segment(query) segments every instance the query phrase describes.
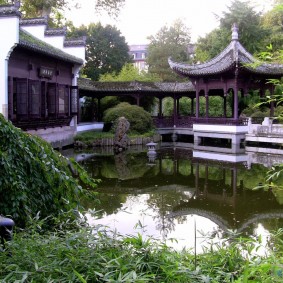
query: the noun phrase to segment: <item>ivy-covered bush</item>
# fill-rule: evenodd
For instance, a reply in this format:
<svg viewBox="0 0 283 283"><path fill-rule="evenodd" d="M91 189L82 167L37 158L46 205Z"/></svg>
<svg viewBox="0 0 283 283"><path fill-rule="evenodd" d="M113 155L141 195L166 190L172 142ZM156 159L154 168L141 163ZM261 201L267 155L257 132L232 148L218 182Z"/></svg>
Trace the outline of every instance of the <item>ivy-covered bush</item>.
<svg viewBox="0 0 283 283"><path fill-rule="evenodd" d="M107 110L106 111L103 119L105 123L109 123L113 122L115 128L115 121L120 117L125 117L130 123L130 127L129 132L131 133L135 133L142 134L148 132L153 129L153 124L152 119L150 114L141 107L124 102L123 102L114 107Z"/></svg>
<svg viewBox="0 0 283 283"><path fill-rule="evenodd" d="M40 212L41 216L44 217L54 214L58 215L60 211L66 211L78 207L80 197L89 192L80 185L85 184L93 188L97 187L95 181L89 178L86 172L76 163L70 161L54 150L49 144L38 137L26 133L15 127L0 114L0 215L9 215L15 220L17 225L23 225L27 216L33 216ZM75 173L71 171L76 171L77 177L73 177Z"/></svg>

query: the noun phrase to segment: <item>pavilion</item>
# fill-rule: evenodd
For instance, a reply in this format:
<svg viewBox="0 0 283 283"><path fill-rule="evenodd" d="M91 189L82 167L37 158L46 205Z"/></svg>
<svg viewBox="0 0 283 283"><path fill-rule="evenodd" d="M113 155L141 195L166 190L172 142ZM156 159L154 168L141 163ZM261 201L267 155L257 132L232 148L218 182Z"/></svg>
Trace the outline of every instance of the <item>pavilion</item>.
<svg viewBox="0 0 283 283"><path fill-rule="evenodd" d="M145 96L152 96L159 99L159 108L157 117L153 118L161 135L172 134L175 140L181 135L189 135L194 137L194 149L201 149L206 148L206 150L217 151L215 146L207 147L213 141L220 143L228 143L228 147L223 152L236 153L241 151L241 145L245 140L245 136L248 131L248 119L239 116L239 96L246 96L250 91L255 90L259 91L260 95L264 96L267 90L272 95L274 91L274 86L267 83L269 79L280 79L283 75L283 65L263 63L258 60L249 53L239 42L238 28L235 23L232 28L232 38L230 44L217 56L211 60L204 63L190 65L186 63L174 62L170 57L168 61L172 70L178 74L188 79L187 83L171 83L165 82L161 83L129 82L95 82L85 79L79 79L78 83L79 89L80 97L87 96L99 99L97 112L99 113L100 99L106 96L131 96L135 101L138 106ZM223 99L223 109L221 117L209 117L209 97L217 96ZM162 114L162 100L166 97L170 97L174 100L173 115L165 118ZM191 98L191 107L189 116L181 116L179 112L179 100L183 97ZM232 116L227 115L227 98L233 101ZM205 99L205 116L200 116L200 98ZM271 103L271 116L273 116L275 104Z"/></svg>

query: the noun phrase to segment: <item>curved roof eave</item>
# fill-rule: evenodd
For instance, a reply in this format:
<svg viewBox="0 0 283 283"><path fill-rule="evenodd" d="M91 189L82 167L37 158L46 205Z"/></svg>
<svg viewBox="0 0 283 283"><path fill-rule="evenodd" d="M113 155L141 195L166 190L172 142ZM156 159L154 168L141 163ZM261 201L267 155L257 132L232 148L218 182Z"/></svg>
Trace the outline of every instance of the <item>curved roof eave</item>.
<svg viewBox="0 0 283 283"><path fill-rule="evenodd" d="M179 74L188 77L194 77L221 74L237 65L251 73L264 75L268 75L283 76L283 65L279 64L270 64L261 62L254 57L243 47L239 41L232 41L219 55L208 61L200 64L195 64L191 65L184 63L175 62L169 57L168 62L171 68L172 69Z"/></svg>
<svg viewBox="0 0 283 283"><path fill-rule="evenodd" d="M197 64L192 64L192 65L185 63L174 62L171 58L167 59L170 66L173 70L178 72L180 74L187 76L202 76L206 75L222 73L228 70L234 66L236 59L235 60L234 48L234 44L232 41L219 55L208 61L203 63Z"/></svg>

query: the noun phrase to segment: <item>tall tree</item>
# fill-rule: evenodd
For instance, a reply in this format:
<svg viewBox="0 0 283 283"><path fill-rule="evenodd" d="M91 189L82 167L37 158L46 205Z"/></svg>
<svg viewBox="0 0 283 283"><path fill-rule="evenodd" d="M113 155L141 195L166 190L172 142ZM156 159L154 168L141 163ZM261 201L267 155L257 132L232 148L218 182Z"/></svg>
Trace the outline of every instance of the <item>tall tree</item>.
<svg viewBox="0 0 283 283"><path fill-rule="evenodd" d="M145 71L139 72L138 68L136 68L132 63L128 63L124 65L122 69L118 74L114 73L110 74L108 73L100 76L100 81L105 82L114 82L133 81L152 82L159 81L159 77L155 76L152 75Z"/></svg>
<svg viewBox="0 0 283 283"><path fill-rule="evenodd" d="M188 61L188 56L187 49L190 42L190 34L189 30L181 20L176 20L171 27L165 26L162 27L155 36L150 36L149 38L150 42L148 48L148 56L147 61L149 68L149 73L156 74L164 81L181 80L170 68L168 62L168 58L171 57L175 60L182 61Z"/></svg>
<svg viewBox="0 0 283 283"><path fill-rule="evenodd" d="M51 16L51 23L56 14L60 13L62 17L66 9L79 8L79 0L21 0L21 11L25 17L30 18L34 17ZM116 17L119 13L125 2L125 0L95 0L96 3L95 8L95 12L99 12L103 10L107 12L108 14ZM0 0L0 4L13 4L17 0Z"/></svg>
<svg viewBox="0 0 283 283"><path fill-rule="evenodd" d="M201 61L204 54L209 57L204 59L210 59L218 54L228 45L231 40L231 28L234 23L237 23L239 28L239 37L240 41L247 50L253 54L260 51L264 48L263 42L268 33L267 29L264 28L261 24L261 18L262 14L260 12L256 12L253 6L248 2L238 0L234 0L228 8L227 12L223 12L222 16L218 16L220 24L220 27L207 34L204 38L200 38L197 43L196 53L202 55L202 56L196 56L196 59Z"/></svg>
<svg viewBox="0 0 283 283"><path fill-rule="evenodd" d="M273 52L274 51L278 51L283 49L283 0L278 0L280 1L275 1L275 5L272 10L269 11L263 15L262 20L262 24L267 30L268 28L269 33L266 39L265 40L265 46L269 45L271 44Z"/></svg>
<svg viewBox="0 0 283 283"><path fill-rule="evenodd" d="M83 69L83 74L90 78L94 80L98 80L101 75L108 73L119 73L122 69L122 68L126 63L130 62L129 49L125 39L117 28L109 25L103 26L102 27L101 23L96 24L92 23L88 26L82 26L79 28L75 28L69 33L73 37L87 36L86 43L86 63Z"/></svg>

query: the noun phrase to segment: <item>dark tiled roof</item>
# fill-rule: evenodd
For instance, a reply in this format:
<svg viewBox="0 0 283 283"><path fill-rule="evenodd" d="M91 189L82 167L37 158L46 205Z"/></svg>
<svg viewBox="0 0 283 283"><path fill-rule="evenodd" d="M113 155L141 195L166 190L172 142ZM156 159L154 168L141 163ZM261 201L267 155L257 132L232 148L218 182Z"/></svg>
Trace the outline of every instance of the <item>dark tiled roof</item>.
<svg viewBox="0 0 283 283"><path fill-rule="evenodd" d="M65 39L64 43L64 47L71 47L82 46L86 46L86 37L81 37L83 38L73 39Z"/></svg>
<svg viewBox="0 0 283 283"><path fill-rule="evenodd" d="M92 80L83 78L78 78L78 85L79 89L87 91L96 92L155 92L175 92L173 93L180 92L195 92L195 89L191 82L182 83L174 82L171 83L167 82L141 82L137 81L127 82L93 82Z"/></svg>
<svg viewBox="0 0 283 283"><path fill-rule="evenodd" d="M211 60L201 64L195 64L191 65L183 63L174 62L170 57L168 61L170 66L176 73L189 77L198 77L207 75L220 74L225 72L230 69L234 68L237 64L243 69L247 70L252 73L260 74L265 75L283 75L283 65L275 64L269 64L260 62L255 58L242 46L238 40L233 40L220 54Z"/></svg>
<svg viewBox="0 0 283 283"><path fill-rule="evenodd" d="M19 12L18 8L14 5L1 5L0 8L0 16L3 17L7 16L16 15L19 17L21 16L21 12Z"/></svg>
<svg viewBox="0 0 283 283"><path fill-rule="evenodd" d="M67 32L67 29L65 28L56 28L52 29L48 28L49 29L46 29L44 34L46 35L44 36L65 36Z"/></svg>
<svg viewBox="0 0 283 283"><path fill-rule="evenodd" d="M29 33L21 29L20 30L20 35L19 42L18 46L46 55L62 60L67 62L79 64L83 64L84 62L83 60L79 58L69 54L55 47L36 38Z"/></svg>
<svg viewBox="0 0 283 283"><path fill-rule="evenodd" d="M21 26L25 26L42 25L46 25L46 26L48 25L48 21L47 17L42 17L38 18L34 18L26 19L22 19L20 20L20 24Z"/></svg>

